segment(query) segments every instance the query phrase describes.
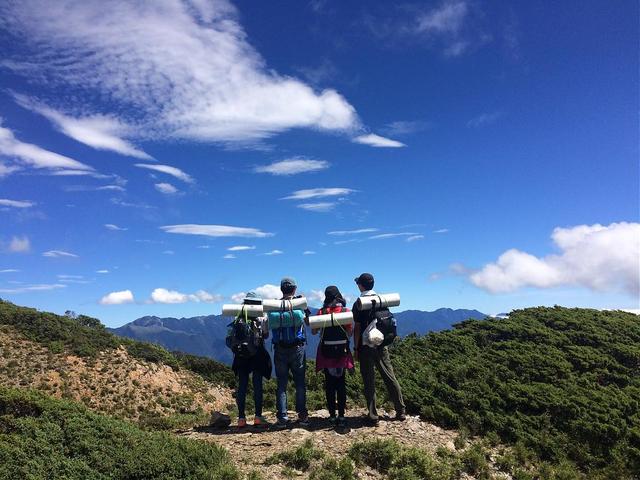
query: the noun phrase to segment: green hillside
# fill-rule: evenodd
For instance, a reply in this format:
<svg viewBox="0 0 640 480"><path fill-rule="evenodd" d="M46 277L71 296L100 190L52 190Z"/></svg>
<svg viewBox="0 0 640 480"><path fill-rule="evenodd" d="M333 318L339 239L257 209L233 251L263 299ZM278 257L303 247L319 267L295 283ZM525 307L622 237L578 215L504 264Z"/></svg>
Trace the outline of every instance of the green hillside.
<svg viewBox="0 0 640 480"><path fill-rule="evenodd" d="M59 478L93 480L110 479L236 479L241 478L235 467L230 464L226 451L214 444L181 439L166 433L142 431L130 423L93 413L81 405L61 400L56 400L37 392L0 387L0 479L20 479Z"/></svg>
<svg viewBox="0 0 640 480"><path fill-rule="evenodd" d="M553 463L572 462L592 478L627 478L640 473L640 318L626 312L541 307L514 311L508 318L480 321L470 320L457 325L453 330L430 334L423 337L410 337L395 345L393 355L396 372L403 387L408 410L443 426L467 429L472 434L487 434L493 432L503 441L528 450L532 455Z"/></svg>

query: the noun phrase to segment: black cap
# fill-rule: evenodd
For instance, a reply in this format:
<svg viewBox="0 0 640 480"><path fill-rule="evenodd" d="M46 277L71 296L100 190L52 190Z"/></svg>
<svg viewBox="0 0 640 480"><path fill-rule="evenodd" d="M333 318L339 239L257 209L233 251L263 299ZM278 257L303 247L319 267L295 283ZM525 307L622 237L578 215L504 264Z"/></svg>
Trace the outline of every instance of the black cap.
<svg viewBox="0 0 640 480"><path fill-rule="evenodd" d="M353 280L357 283L355 284L361 285L365 288L369 290L374 287L374 278L372 274L368 273L362 273L362 274Z"/></svg>

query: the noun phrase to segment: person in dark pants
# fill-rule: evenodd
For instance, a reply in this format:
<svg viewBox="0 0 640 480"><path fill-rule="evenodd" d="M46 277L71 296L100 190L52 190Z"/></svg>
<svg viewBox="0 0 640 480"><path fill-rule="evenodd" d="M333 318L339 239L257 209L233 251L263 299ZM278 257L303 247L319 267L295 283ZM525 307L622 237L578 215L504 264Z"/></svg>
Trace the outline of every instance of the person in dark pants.
<svg viewBox="0 0 640 480"><path fill-rule="evenodd" d="M316 354L316 371L323 371L325 376L325 391L330 418L330 422L340 429L346 427L345 411L346 407L346 370L354 369L354 361L349 346L349 338L352 334L352 324L342 326L338 325L311 330L313 334L320 332L321 337ZM328 286L325 290L325 297L322 308L316 314L321 315L335 313L348 312L345 300L336 286ZM338 415L336 420L336 406Z"/></svg>
<svg viewBox="0 0 640 480"><path fill-rule="evenodd" d="M375 377L375 368L380 373L396 411L395 419L402 421L406 419L406 410L400 386L395 376L387 347L377 347L365 345L363 341L363 333L371 320L370 313L361 311L356 301L353 307L355 330L354 339L356 358L360 363L360 370L364 385L364 394L368 409L368 420L370 424L377 424L379 419L376 406ZM360 296L377 295L373 290L374 284L374 277L369 273L362 273L355 281L360 291Z"/></svg>

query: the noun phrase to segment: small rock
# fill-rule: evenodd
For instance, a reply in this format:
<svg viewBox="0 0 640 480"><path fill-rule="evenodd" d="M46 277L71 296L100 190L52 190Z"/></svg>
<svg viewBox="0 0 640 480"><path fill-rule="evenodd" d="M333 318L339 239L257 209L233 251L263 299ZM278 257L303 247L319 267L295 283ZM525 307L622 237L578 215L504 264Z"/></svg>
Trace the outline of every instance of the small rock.
<svg viewBox="0 0 640 480"><path fill-rule="evenodd" d="M213 411L209 424L211 427L218 428L226 428L230 426L231 420L230 416L217 411Z"/></svg>

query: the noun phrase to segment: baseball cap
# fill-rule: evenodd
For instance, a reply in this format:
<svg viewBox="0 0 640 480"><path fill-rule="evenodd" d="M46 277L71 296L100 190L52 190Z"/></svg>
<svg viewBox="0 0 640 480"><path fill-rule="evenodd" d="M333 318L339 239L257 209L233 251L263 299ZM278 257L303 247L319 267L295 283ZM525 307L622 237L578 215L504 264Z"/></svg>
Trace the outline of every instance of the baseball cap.
<svg viewBox="0 0 640 480"><path fill-rule="evenodd" d="M362 274L354 279L355 283L363 286L364 287L369 289L373 287L374 283L374 278L372 274L368 273L362 273Z"/></svg>
<svg viewBox="0 0 640 480"><path fill-rule="evenodd" d="M297 287L297 284L295 279L291 277L283 277L280 283L281 290L284 287Z"/></svg>

